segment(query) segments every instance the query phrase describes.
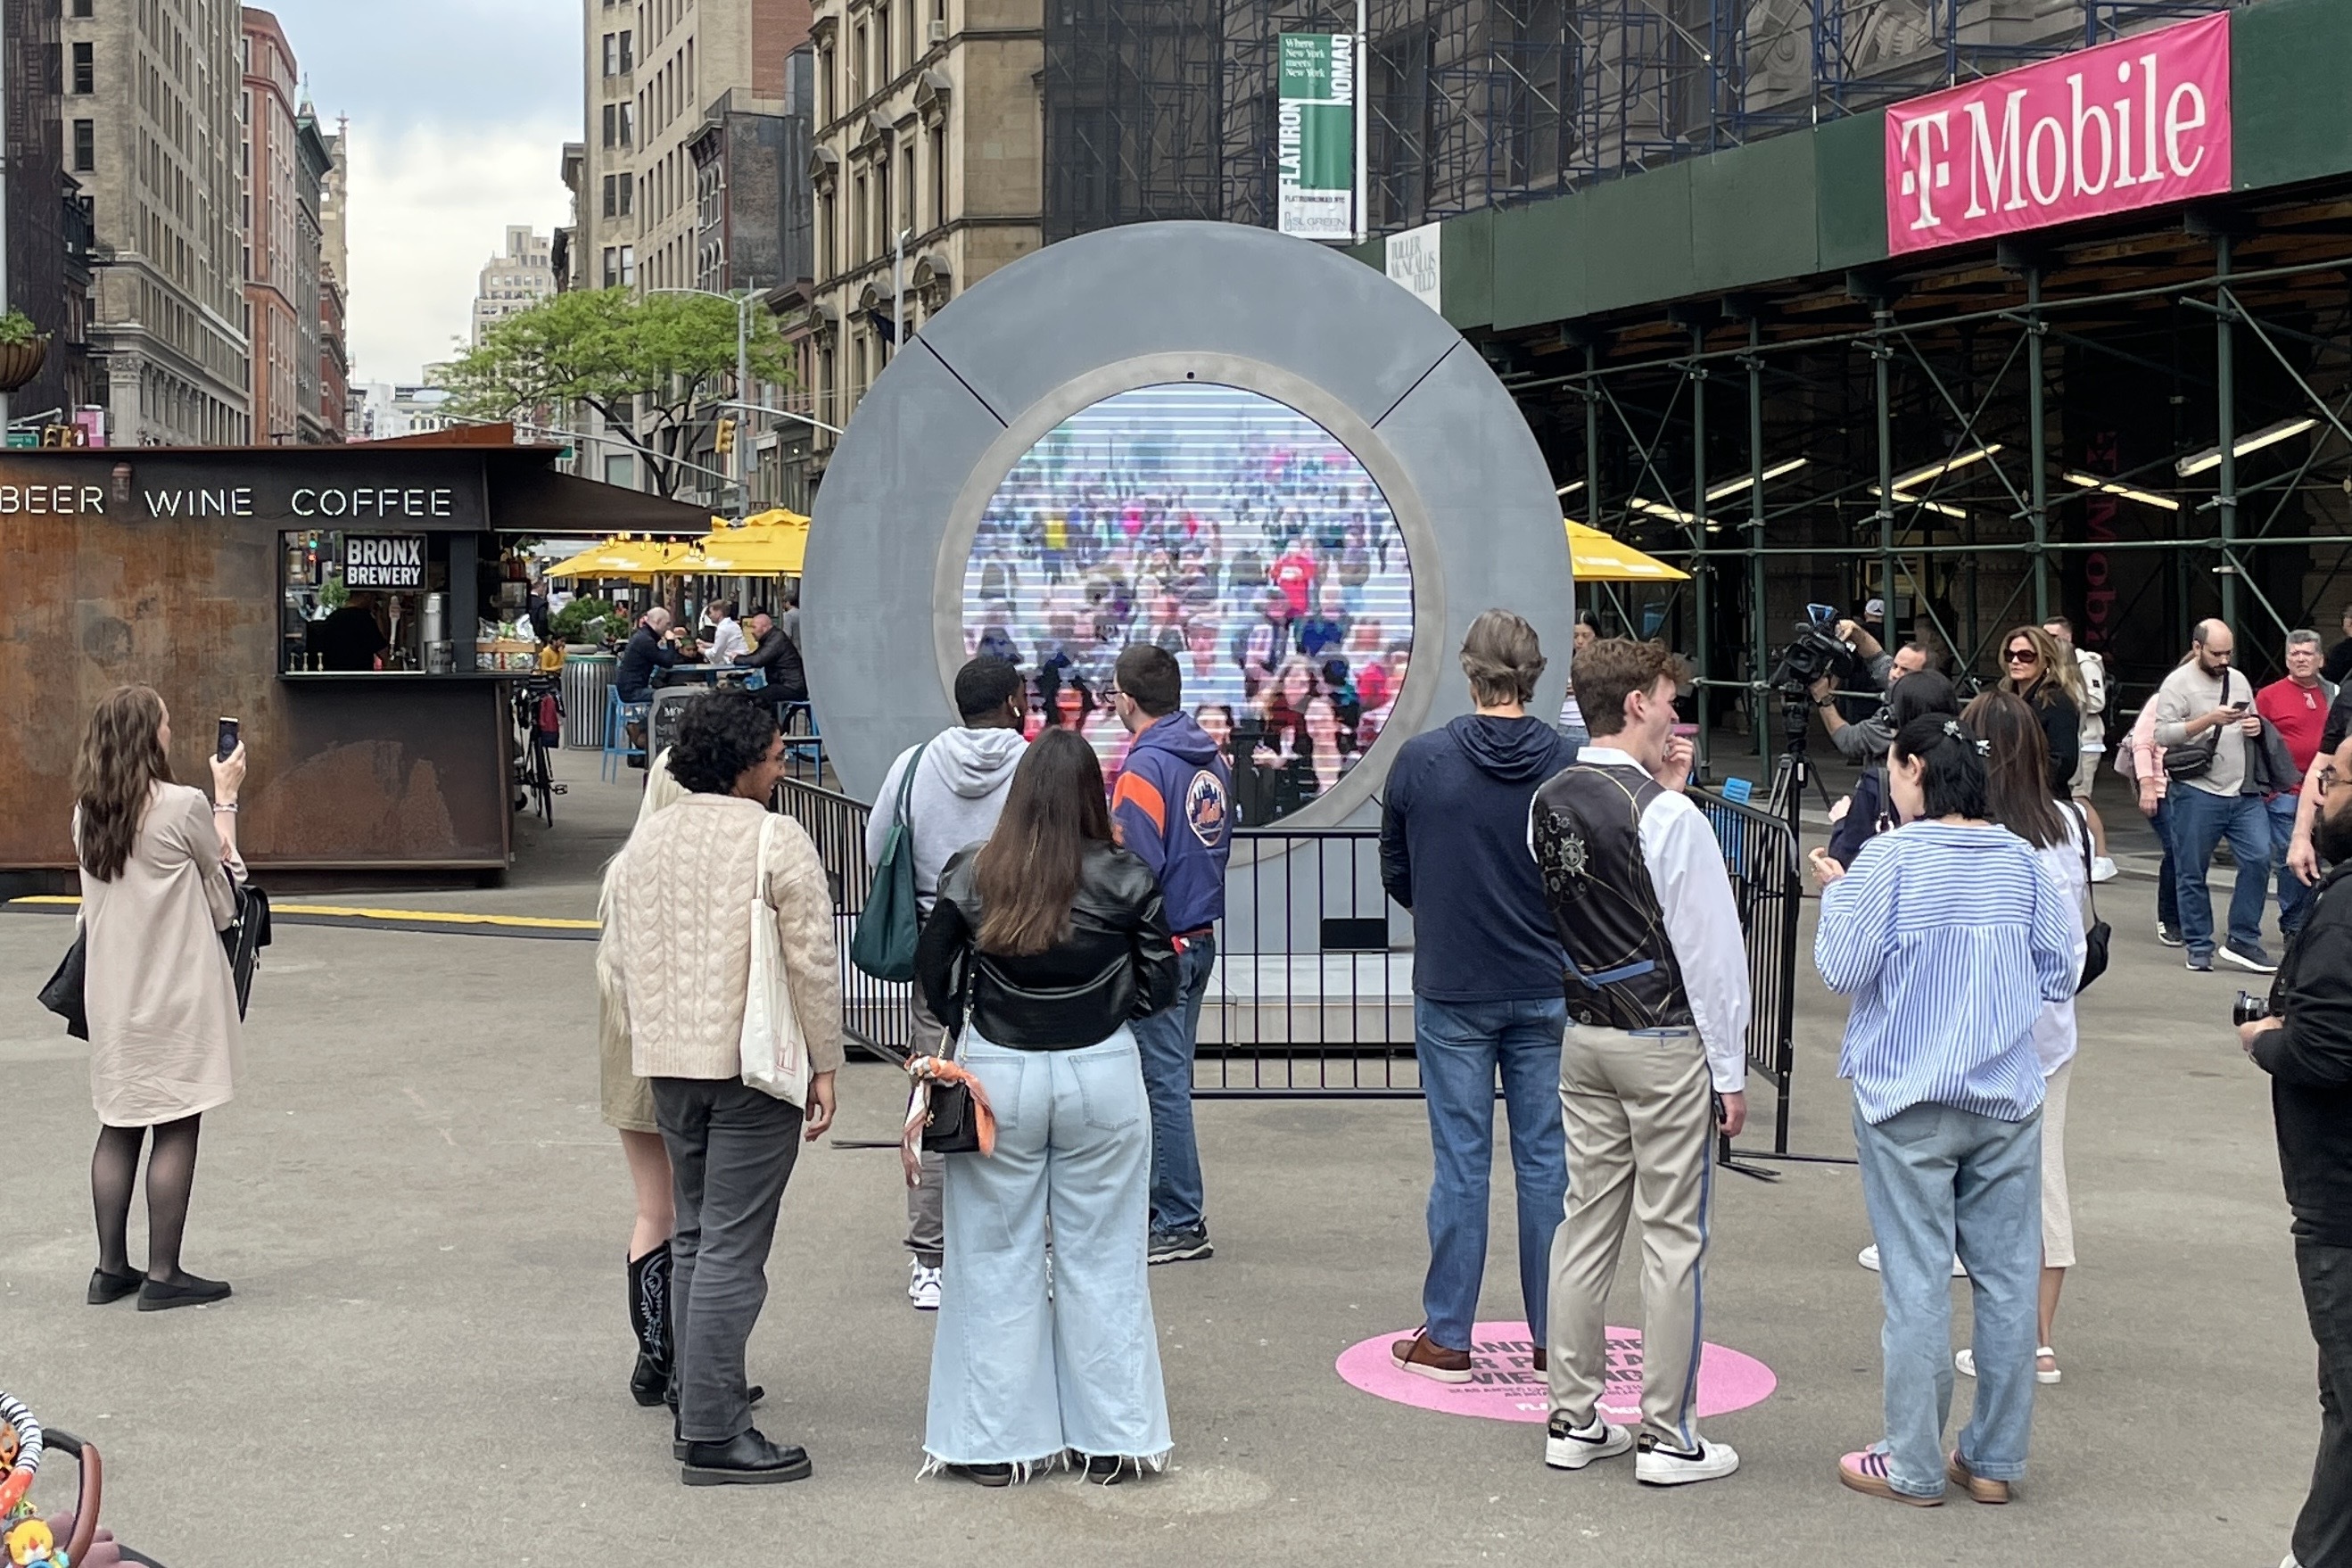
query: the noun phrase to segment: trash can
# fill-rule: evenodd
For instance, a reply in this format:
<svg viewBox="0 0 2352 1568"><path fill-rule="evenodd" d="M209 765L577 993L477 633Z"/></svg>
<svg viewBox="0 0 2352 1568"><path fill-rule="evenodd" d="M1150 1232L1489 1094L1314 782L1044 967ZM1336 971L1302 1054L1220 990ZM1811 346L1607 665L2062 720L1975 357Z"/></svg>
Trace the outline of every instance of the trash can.
<svg viewBox="0 0 2352 1568"><path fill-rule="evenodd" d="M572 653L567 656L562 678L565 710L563 736L566 748L597 750L604 746L609 689L616 659L604 653Z"/></svg>

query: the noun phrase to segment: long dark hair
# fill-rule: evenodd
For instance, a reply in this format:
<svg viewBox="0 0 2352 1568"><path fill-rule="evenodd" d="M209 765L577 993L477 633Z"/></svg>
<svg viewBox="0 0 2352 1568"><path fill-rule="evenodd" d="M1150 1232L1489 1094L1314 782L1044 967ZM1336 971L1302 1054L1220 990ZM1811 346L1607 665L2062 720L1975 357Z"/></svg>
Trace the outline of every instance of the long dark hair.
<svg viewBox="0 0 2352 1568"><path fill-rule="evenodd" d="M1922 761L1923 818L1956 816L1984 819L1990 816L1986 760L1978 751L1978 739L1961 727L1957 720L1938 714L1914 719L1897 732L1891 750L1894 759Z"/></svg>
<svg viewBox="0 0 2352 1568"><path fill-rule="evenodd" d="M1047 727L1031 744L1016 769L997 826L974 860L975 884L983 912L977 945L985 952L1008 957L1032 956L1047 951L1069 933L1071 910L1080 883L1084 856L1091 844L1113 842L1101 768L1091 745L1074 731Z"/></svg>
<svg viewBox="0 0 2352 1568"><path fill-rule="evenodd" d="M2021 698L2003 689L1978 695L1964 710L1960 721L1970 732L1990 743L1988 801L1990 817L2039 849L2067 842L2067 827L2050 792L2048 741L2036 715Z"/></svg>
<svg viewBox="0 0 2352 1568"><path fill-rule="evenodd" d="M79 811L78 852L81 866L100 881L110 881L120 875L131 856L153 784L173 782L160 734L164 717L164 705L155 690L142 684L118 687L101 700L90 717L76 763L74 787Z"/></svg>

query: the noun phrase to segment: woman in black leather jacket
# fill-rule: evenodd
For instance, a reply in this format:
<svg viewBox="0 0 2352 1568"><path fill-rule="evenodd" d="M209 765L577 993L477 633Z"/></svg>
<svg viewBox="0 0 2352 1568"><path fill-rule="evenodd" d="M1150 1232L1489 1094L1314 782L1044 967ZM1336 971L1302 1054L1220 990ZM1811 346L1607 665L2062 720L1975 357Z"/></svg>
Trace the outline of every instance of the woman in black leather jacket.
<svg viewBox="0 0 2352 1568"><path fill-rule="evenodd" d="M1091 747L1073 732L1048 729L1034 742L1017 769L994 835L949 861L917 952L915 975L931 1012L958 1035L957 1055L984 1088L997 1121L993 1153L946 1155L944 1273L929 1389L925 1471L946 1469L998 1487L1071 1458L1104 1485L1163 1466L1171 1445L1146 1277L1150 1151L1150 1112L1130 1021L1173 1003L1178 966L1156 879L1140 860L1115 845L1101 771ZM1046 1249L1050 1226L1054 1263L1049 1296Z"/></svg>

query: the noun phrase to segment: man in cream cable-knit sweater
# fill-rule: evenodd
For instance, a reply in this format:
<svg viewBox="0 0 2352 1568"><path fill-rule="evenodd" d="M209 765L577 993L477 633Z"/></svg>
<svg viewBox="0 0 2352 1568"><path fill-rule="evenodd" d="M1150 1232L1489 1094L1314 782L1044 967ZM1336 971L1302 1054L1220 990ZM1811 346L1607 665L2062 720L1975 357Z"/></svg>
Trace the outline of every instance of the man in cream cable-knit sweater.
<svg viewBox="0 0 2352 1568"><path fill-rule="evenodd" d="M678 1448L687 1485L770 1483L803 1479L812 1468L802 1447L773 1444L751 1424L744 1349L766 1296L764 1268L800 1139L815 1140L833 1122L835 1074L843 1058L831 897L816 849L797 824L777 817L763 863L758 855L768 798L782 769L782 743L772 711L739 692L698 697L683 714L668 766L689 794L639 828L614 870L612 918L635 1074L651 1080L656 1119L673 1167L677 1221L672 1240ZM803 1110L741 1083L740 1043L750 972L753 900L776 921L793 1006L807 1043L812 1073Z"/></svg>

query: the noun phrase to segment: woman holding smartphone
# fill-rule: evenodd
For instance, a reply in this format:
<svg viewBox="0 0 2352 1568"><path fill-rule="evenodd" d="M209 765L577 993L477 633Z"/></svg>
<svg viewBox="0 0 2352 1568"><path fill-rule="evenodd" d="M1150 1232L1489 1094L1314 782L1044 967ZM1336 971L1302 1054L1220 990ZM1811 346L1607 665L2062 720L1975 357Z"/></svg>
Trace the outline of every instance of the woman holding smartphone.
<svg viewBox="0 0 2352 1568"><path fill-rule="evenodd" d="M91 714L76 763L72 837L79 866L93 1100L101 1124L90 1168L99 1254L86 1300L98 1306L137 1293L142 1312L205 1304L229 1297L230 1284L193 1275L181 1267L182 1242L193 1186L201 1117L230 1100L241 1027L234 978L219 933L233 924L244 869L236 849L237 794L246 773L245 750L227 721L221 737L230 750L211 759L214 795L173 782L169 763L171 718L160 695L146 686L123 686L110 693ZM148 1253L144 1268L133 1268L127 1257L129 1215L142 1149L147 1147Z"/></svg>

